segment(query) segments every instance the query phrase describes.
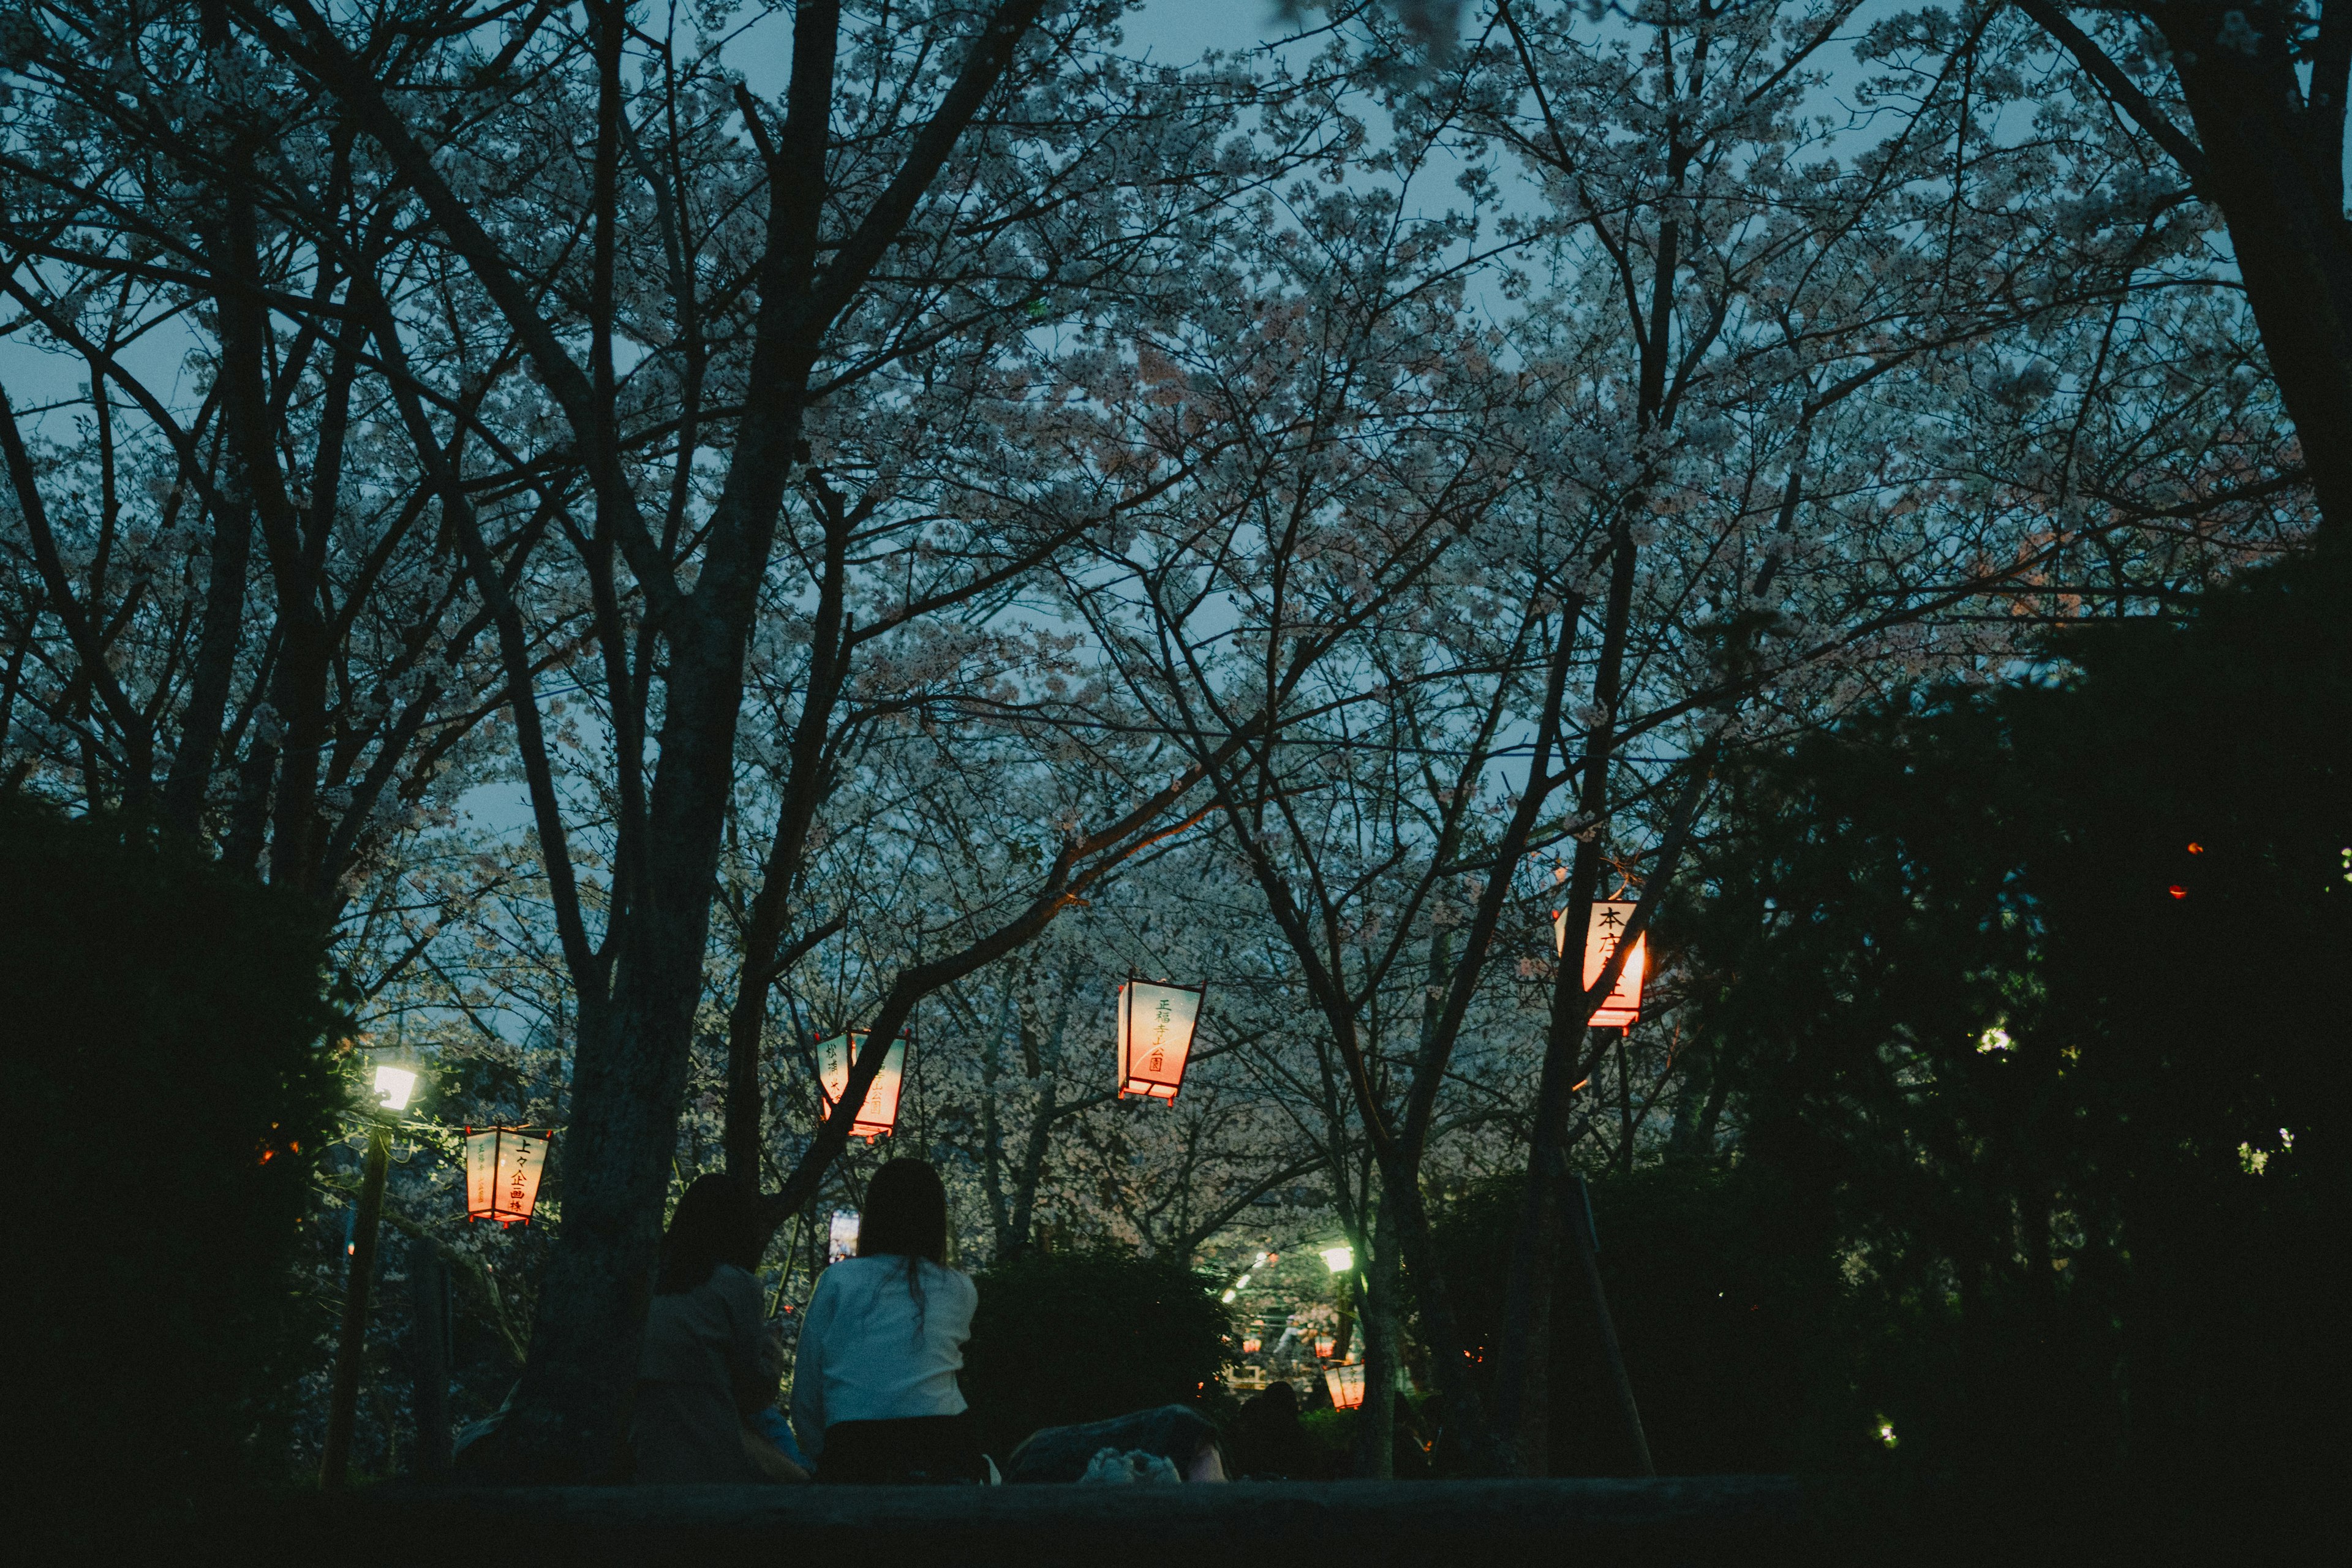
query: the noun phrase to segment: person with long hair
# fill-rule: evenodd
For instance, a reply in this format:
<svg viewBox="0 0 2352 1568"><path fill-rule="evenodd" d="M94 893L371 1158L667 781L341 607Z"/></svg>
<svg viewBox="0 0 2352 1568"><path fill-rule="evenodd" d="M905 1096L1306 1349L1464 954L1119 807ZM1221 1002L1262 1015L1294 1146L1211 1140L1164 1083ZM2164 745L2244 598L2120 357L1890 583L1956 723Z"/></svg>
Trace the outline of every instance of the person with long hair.
<svg viewBox="0 0 2352 1568"><path fill-rule="evenodd" d="M761 1242L753 1195L743 1184L714 1173L698 1177L681 1196L664 1238L641 1351L631 1431L640 1483L698 1483L807 1479L746 1424L776 1397L782 1368L781 1348L771 1343L762 1325L762 1291L754 1272Z"/></svg>
<svg viewBox="0 0 2352 1568"><path fill-rule="evenodd" d="M792 1397L792 1423L822 1482L953 1483L986 1480L990 1466L978 1448L957 1379L978 1296L971 1279L946 1263L948 1222L945 1188L934 1166L919 1159L893 1159L869 1183L855 1255L824 1270L803 1319Z"/></svg>

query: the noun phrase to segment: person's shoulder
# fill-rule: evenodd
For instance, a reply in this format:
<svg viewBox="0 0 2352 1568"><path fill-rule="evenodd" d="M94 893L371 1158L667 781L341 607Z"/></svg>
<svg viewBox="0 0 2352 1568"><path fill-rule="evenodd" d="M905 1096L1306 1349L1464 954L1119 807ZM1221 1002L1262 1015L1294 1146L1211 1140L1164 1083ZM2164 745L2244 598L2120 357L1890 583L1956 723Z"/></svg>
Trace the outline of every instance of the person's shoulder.
<svg viewBox="0 0 2352 1568"><path fill-rule="evenodd" d="M730 1300L747 1298L756 1303L762 1300L764 1293L759 1278L736 1264L721 1263L715 1267L708 1285Z"/></svg>
<svg viewBox="0 0 2352 1568"><path fill-rule="evenodd" d="M977 1300L977 1287L970 1275L961 1270L926 1260L924 1270L927 1285L934 1281L941 1281L951 1294L969 1300Z"/></svg>

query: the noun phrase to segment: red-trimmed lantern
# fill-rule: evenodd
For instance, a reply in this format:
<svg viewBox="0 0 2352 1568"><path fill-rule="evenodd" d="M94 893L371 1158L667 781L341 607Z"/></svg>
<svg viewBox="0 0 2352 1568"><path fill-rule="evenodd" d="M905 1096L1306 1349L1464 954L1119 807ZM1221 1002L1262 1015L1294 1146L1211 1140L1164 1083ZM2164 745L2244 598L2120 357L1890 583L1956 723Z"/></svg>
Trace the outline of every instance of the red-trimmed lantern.
<svg viewBox="0 0 2352 1568"><path fill-rule="evenodd" d="M890 1044L883 1064L874 1079L855 1118L850 1132L872 1143L877 1137L893 1133L898 1117L907 1044L905 1036ZM834 1108L846 1096L852 1067L869 1032L861 1028L819 1042L817 1048L822 1116L829 1117Z"/></svg>
<svg viewBox="0 0 2352 1568"><path fill-rule="evenodd" d="M552 1131L515 1127L497 1127L480 1130L468 1128L464 1131L468 1221L492 1219L505 1226L528 1223L533 1212Z"/></svg>
<svg viewBox="0 0 2352 1568"><path fill-rule="evenodd" d="M1172 1101L1180 1089L1206 988L1132 980L1119 987L1118 1005L1118 1092L1121 1099L1131 1095Z"/></svg>
<svg viewBox="0 0 2352 1568"><path fill-rule="evenodd" d="M1366 1367L1361 1362L1326 1369L1324 1374L1333 1406L1339 1409L1359 1408L1363 1405L1366 1390Z"/></svg>
<svg viewBox="0 0 2352 1568"><path fill-rule="evenodd" d="M1314 1341L1315 1353L1318 1359L1329 1359L1335 1354L1337 1343L1335 1335L1326 1333L1318 1335Z"/></svg>
<svg viewBox="0 0 2352 1568"><path fill-rule="evenodd" d="M1614 954L1636 905L1632 901L1601 900L1591 905L1583 962L1582 984L1589 991ZM1638 1021L1646 968L1646 931L1634 944L1612 990L1589 1021L1592 1026L1628 1026ZM1567 911L1554 911L1556 953L1564 955Z"/></svg>
<svg viewBox="0 0 2352 1568"><path fill-rule="evenodd" d="M1245 1355L1255 1355L1261 1352L1263 1346L1262 1339L1253 1336L1243 1339L1241 1346L1242 1352Z"/></svg>

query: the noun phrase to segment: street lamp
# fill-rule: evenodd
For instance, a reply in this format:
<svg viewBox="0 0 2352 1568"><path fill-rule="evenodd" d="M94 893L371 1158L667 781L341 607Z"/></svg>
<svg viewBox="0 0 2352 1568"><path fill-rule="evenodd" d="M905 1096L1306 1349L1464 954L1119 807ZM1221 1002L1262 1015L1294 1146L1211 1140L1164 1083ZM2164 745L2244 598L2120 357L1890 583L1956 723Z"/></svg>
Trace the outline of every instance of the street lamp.
<svg viewBox="0 0 2352 1568"><path fill-rule="evenodd" d="M1119 988L1118 1003L1118 1094L1122 1099L1131 1095L1172 1101L1180 1089L1206 988L1131 980Z"/></svg>
<svg viewBox="0 0 2352 1568"><path fill-rule="evenodd" d="M415 1090L417 1076L414 1069L390 1062L383 1062L375 1067L373 1087L383 1109L396 1112L406 1110Z"/></svg>
<svg viewBox="0 0 2352 1568"><path fill-rule="evenodd" d="M1350 1245L1343 1243L1321 1249L1320 1256L1329 1272L1335 1275L1342 1275L1352 1269L1354 1263L1353 1250Z"/></svg>

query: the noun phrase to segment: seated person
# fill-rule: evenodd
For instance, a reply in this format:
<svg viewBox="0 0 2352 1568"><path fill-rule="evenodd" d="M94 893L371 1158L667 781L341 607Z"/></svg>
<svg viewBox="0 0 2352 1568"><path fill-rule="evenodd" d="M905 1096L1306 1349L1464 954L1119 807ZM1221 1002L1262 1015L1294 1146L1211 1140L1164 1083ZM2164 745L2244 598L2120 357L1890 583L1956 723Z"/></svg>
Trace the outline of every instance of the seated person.
<svg viewBox="0 0 2352 1568"><path fill-rule="evenodd" d="M918 1159L897 1159L885 1163L870 1183L858 1232L857 1254L825 1269L802 1319L792 1401L792 1422L822 1481L864 1483L962 1483L986 1481L991 1468L979 1450L957 1380L978 1294L969 1277L946 1266L947 1211L944 1186L934 1167Z"/></svg>
<svg viewBox="0 0 2352 1568"><path fill-rule="evenodd" d="M746 1425L775 1397L782 1357L762 1327L762 1290L752 1272L761 1243L751 1193L723 1176L709 1173L698 1178L681 1197L665 1237L642 1346L631 1431L638 1481L647 1483L751 1482L808 1479Z"/></svg>

